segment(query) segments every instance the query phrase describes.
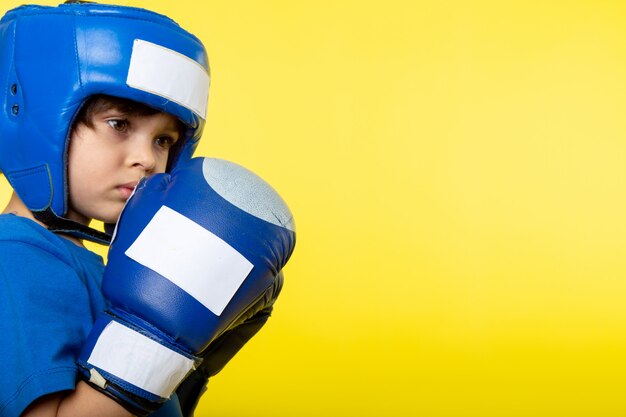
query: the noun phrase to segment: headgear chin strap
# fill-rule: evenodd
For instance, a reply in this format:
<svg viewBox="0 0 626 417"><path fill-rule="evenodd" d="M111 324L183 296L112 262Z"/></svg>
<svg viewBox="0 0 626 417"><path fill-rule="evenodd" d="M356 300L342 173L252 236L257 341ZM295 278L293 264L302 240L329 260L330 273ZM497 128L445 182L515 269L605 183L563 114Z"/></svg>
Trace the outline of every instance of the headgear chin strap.
<svg viewBox="0 0 626 417"><path fill-rule="evenodd" d="M60 217L54 214L51 208L47 208L45 211L33 212L34 217L48 226L48 230L53 231L51 232L65 234L79 238L84 239L103 244L108 244L111 242L112 230L106 227L104 232L99 231L90 227L66 218Z"/></svg>
<svg viewBox="0 0 626 417"><path fill-rule="evenodd" d="M90 96L100 94L133 100L177 117L187 127L184 137L185 143L176 154L171 155L170 170L180 161L190 159L201 136L206 117L208 93L210 80L208 62L204 47L198 39L167 17L144 9L91 3L75 3L54 7L27 5L8 11L0 21L0 168L18 195L38 220L44 222L51 230L102 243L108 243L111 234L100 232L65 218L68 208L67 153L72 122L81 107Z"/></svg>

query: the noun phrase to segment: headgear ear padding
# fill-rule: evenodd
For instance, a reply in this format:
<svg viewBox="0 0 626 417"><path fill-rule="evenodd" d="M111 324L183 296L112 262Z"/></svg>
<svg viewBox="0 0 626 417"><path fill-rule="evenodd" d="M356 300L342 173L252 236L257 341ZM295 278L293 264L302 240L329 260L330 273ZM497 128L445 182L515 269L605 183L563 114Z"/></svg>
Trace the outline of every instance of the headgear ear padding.
<svg viewBox="0 0 626 417"><path fill-rule="evenodd" d="M56 7L22 6L8 12L0 21L0 168L24 203L34 213L46 211L62 218L68 210L66 163L69 137L72 123L81 107L91 95L101 94L130 99L176 116L187 126L184 145L170 166L175 167L178 160L189 160L201 135L206 115L209 84L209 70L207 56L202 42L167 17L143 9L109 5L87 4L63 4Z"/></svg>

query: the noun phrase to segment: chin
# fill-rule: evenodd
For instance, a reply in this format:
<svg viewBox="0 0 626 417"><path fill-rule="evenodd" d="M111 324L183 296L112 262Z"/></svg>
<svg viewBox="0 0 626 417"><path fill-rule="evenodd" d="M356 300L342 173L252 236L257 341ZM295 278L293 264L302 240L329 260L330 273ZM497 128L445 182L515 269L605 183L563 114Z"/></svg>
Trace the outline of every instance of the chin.
<svg viewBox="0 0 626 417"><path fill-rule="evenodd" d="M100 216L96 217L104 223L111 223L113 224L117 222L125 204L116 204L109 207L104 208L104 210L100 210Z"/></svg>
<svg viewBox="0 0 626 417"><path fill-rule="evenodd" d="M112 216L108 216L104 217L101 221L104 223L113 224L117 223L117 222L119 218L119 213L116 215Z"/></svg>
<svg viewBox="0 0 626 417"><path fill-rule="evenodd" d="M117 221L121 212L121 210L119 211L112 212L106 213L99 213L91 217L95 220L100 221L104 223L108 223L112 224L117 223Z"/></svg>

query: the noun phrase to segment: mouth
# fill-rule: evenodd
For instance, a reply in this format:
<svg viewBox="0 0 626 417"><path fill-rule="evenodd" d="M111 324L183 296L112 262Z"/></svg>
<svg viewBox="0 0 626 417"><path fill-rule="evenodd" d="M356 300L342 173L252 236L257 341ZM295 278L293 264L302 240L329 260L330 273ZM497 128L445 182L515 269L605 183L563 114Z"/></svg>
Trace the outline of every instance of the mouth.
<svg viewBox="0 0 626 417"><path fill-rule="evenodd" d="M135 181L117 186L116 189L125 200L128 200L133 193L138 182L139 181Z"/></svg>

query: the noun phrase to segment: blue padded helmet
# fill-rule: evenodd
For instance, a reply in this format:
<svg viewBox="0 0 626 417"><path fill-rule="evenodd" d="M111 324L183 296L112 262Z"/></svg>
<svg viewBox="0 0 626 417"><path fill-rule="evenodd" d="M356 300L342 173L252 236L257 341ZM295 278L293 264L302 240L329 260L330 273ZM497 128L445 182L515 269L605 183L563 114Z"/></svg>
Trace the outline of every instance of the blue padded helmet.
<svg viewBox="0 0 626 417"><path fill-rule="evenodd" d="M205 49L201 41L167 17L144 9L92 3L74 3L53 7L29 5L18 7L6 13L0 22L0 168L18 195L38 220L45 222L51 231L67 233L103 243L108 242L110 236L64 218L68 208L67 152L72 124L83 104L93 95L106 95L133 100L177 117L186 126L185 141L177 154L170 156L170 169L179 161L190 159L201 136L206 116L209 84L209 67Z"/></svg>

